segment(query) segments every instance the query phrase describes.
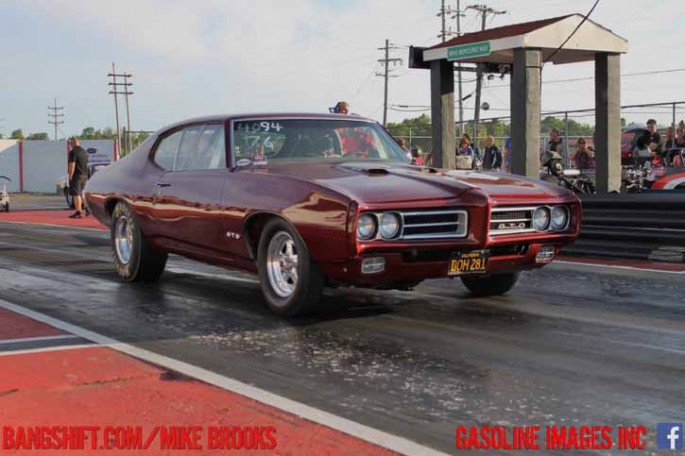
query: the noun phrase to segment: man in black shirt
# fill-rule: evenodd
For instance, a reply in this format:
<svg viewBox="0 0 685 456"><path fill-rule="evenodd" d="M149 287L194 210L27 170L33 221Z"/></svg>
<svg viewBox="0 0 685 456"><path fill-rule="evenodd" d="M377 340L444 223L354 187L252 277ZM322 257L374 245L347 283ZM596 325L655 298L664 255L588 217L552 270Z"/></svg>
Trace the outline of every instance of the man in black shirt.
<svg viewBox="0 0 685 456"><path fill-rule="evenodd" d="M68 218L82 218L82 194L88 175L88 156L86 151L80 146L79 141L75 136L68 139L68 164L69 186L69 191L74 200L75 212Z"/></svg>
<svg viewBox="0 0 685 456"><path fill-rule="evenodd" d="M483 164L483 170L495 170L499 171L502 166L502 154L501 152L495 143L493 136L489 135L486 140L486 148L484 153Z"/></svg>
<svg viewBox="0 0 685 456"><path fill-rule="evenodd" d="M550 138L548 144L548 151L552 151L560 153L562 152L562 145L563 139L561 138L559 130L556 128L552 128L549 134Z"/></svg>

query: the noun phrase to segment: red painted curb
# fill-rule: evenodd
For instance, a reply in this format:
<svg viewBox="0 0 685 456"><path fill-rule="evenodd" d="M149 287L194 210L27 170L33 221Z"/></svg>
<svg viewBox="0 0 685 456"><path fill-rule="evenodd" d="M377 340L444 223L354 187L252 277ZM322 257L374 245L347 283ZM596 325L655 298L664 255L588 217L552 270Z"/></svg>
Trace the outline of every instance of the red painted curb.
<svg viewBox="0 0 685 456"><path fill-rule="evenodd" d="M0 308L0 340L17 339L22 338L41 337L61 335L65 333L53 327L36 321L31 319Z"/></svg>
<svg viewBox="0 0 685 456"><path fill-rule="evenodd" d="M102 449L117 454L167 455L172 454L242 454L380 456L396 454L376 445L245 397L136 359L107 347L95 346L23 353L7 353L0 357L0 418L3 437L0 443L1 454L42 454L46 451L37 445L52 445L49 454L92 454ZM0 337L16 338L63 334L60 330L7 310L0 308ZM197 440L178 438L179 431L195 432ZM141 434L141 438L131 438L132 432ZM190 442L197 446L190 450L185 446Z"/></svg>
<svg viewBox="0 0 685 456"><path fill-rule="evenodd" d="M239 450L237 454L327 455L390 455L394 453L348 435L308 421L236 394L164 370L103 347L24 354L0 357L0 413L3 425L20 426L119 426L141 427L144 437L155 432L155 428L175 426L199 426L204 448L194 454L226 453L227 449L211 451L207 447L210 427L231 426L250 429L272 426L276 447L269 450ZM157 438L148 449L135 454L169 454L169 450L160 448L160 442Z"/></svg>
<svg viewBox="0 0 685 456"><path fill-rule="evenodd" d="M0 213L0 222L13 222L48 225L55 225L69 227L90 228L104 230L108 229L102 225L93 217L85 217L81 219L70 219L69 216L74 212L69 210L27 210L25 211L17 211L6 213Z"/></svg>

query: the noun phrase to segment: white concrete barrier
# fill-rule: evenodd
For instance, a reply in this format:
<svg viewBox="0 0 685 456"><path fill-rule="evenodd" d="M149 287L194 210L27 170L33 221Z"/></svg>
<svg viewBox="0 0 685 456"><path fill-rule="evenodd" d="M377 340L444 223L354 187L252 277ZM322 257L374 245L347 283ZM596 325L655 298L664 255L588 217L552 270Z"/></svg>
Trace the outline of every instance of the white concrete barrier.
<svg viewBox="0 0 685 456"><path fill-rule="evenodd" d="M27 140L23 141L9 140L0 140L0 175L4 175L13 180L8 185L8 192L34 192L55 193L55 181L61 176L67 173L67 150L66 141L62 140L50 141L41 141ZM89 152L89 162L112 162L116 158L114 140L83 140L80 145Z"/></svg>

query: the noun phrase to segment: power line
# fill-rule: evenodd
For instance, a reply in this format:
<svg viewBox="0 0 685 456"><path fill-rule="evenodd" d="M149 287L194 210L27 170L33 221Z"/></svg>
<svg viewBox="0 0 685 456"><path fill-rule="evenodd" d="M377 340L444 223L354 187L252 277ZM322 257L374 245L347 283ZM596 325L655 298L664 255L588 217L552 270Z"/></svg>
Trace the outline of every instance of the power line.
<svg viewBox="0 0 685 456"><path fill-rule="evenodd" d="M685 72L685 68L680 68L678 69L656 70L642 72L626 73L620 75L622 78L625 77L641 76L646 75L663 74L681 72ZM577 78L572 78L553 80L547 81L543 81L544 84L562 83L571 82L576 82L590 80L594 80L594 77L581 77ZM497 85L488 86L488 88L497 88L510 87L510 84L501 84Z"/></svg>
<svg viewBox="0 0 685 456"><path fill-rule="evenodd" d="M64 107L62 106L57 106L57 102L55 97L53 106L48 106L48 111L49 109L48 116L49 118L48 123L54 126L54 139L57 140L57 133L58 125L64 123L64 121L59 119L65 118L63 113Z"/></svg>
<svg viewBox="0 0 685 456"><path fill-rule="evenodd" d="M587 20L593 12L601 0L596 0L594 4L587 14L583 18L573 31L551 55L543 61L542 66L549 61L561 51L561 50L575 34L580 28Z"/></svg>
<svg viewBox="0 0 685 456"><path fill-rule="evenodd" d="M360 93L365 86L374 75L376 72L378 68L378 64L377 63L359 87L355 92L353 96L350 99L350 103L352 103Z"/></svg>

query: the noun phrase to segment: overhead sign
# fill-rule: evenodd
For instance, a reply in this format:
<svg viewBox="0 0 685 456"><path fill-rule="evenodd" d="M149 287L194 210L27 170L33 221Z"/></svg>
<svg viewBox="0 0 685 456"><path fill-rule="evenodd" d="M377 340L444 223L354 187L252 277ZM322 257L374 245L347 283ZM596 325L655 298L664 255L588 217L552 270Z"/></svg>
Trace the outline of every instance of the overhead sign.
<svg viewBox="0 0 685 456"><path fill-rule="evenodd" d="M486 41L482 42L472 43L457 46L449 47L448 52L447 61L453 61L462 60L486 56L491 54L491 48L490 41Z"/></svg>

